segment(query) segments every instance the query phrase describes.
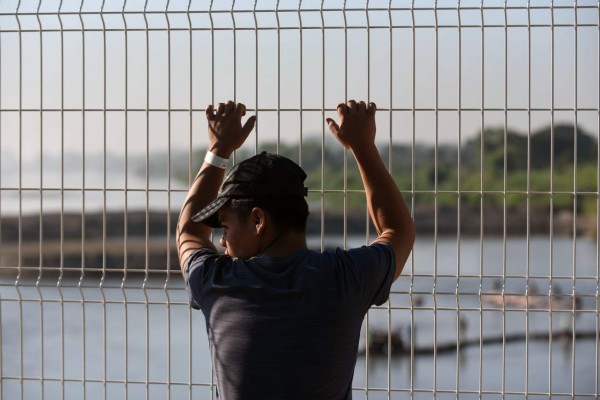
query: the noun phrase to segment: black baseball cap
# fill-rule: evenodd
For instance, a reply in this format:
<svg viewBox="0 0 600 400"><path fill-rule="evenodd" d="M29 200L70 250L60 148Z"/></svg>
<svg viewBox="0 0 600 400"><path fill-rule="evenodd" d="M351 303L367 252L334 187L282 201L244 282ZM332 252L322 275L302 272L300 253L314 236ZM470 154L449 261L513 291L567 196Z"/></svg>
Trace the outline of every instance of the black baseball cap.
<svg viewBox="0 0 600 400"><path fill-rule="evenodd" d="M213 228L221 227L218 217L218 210L226 204L230 198L254 198L266 196L307 196L309 190L303 185L307 175L303 169L291 160L281 155L263 152L237 164L230 170L218 192L217 198L207 205L192 217L193 222L201 222Z"/></svg>

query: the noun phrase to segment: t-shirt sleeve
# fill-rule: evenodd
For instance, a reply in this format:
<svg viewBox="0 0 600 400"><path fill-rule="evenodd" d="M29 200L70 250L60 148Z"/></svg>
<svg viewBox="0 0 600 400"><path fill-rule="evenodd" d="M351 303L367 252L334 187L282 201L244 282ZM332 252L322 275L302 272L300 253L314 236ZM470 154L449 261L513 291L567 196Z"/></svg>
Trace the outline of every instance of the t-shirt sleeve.
<svg viewBox="0 0 600 400"><path fill-rule="evenodd" d="M343 266L346 277L346 284L354 286L360 300L367 308L373 305L381 305L387 301L393 280L394 276L396 263L394 251L388 244L382 243L375 243L369 246L364 246L346 251L338 250L338 254L340 254L345 261Z"/></svg>
<svg viewBox="0 0 600 400"><path fill-rule="evenodd" d="M184 279L189 298L190 306L195 309L200 309L200 301L202 288L206 278L212 269L219 255L215 250L208 248L200 248L191 254L186 261L186 265L184 271Z"/></svg>

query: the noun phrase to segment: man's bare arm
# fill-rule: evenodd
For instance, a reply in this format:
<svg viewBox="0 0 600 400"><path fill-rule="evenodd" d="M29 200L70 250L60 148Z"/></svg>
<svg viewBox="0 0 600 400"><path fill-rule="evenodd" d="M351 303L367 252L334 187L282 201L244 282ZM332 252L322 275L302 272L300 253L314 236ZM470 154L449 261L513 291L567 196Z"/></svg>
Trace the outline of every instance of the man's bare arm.
<svg viewBox="0 0 600 400"><path fill-rule="evenodd" d="M176 230L176 240L180 265L183 271L188 256L196 249L206 247L214 249L214 244L210 241L211 228L205 224L193 222L192 216L217 197L218 190L224 178L225 170L204 162L188 193L181 210ZM228 159L232 153L242 145L252 130L256 120L255 116L250 117L242 127L241 119L245 114L246 107L240 103L236 104L230 101L226 104L220 103L216 112L211 104L206 109L209 131L209 150L221 157Z"/></svg>
<svg viewBox="0 0 600 400"><path fill-rule="evenodd" d="M331 131L340 143L352 151L359 167L366 194L368 210L377 231L378 237L375 242L382 242L390 244L394 250L396 258L396 269L394 279L398 278L411 252L415 237L414 225L410 213L402 196L394 181L388 172L374 143L376 130L375 119L376 107L374 103L369 103L368 108L363 101L357 103L352 99L346 104L340 104L337 109L340 125L328 117L327 122Z"/></svg>

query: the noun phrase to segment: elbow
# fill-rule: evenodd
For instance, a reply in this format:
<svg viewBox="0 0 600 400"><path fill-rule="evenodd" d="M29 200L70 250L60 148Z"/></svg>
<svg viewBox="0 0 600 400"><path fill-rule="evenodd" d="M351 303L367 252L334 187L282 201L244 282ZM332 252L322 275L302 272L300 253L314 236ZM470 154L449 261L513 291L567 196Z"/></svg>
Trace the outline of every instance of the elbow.
<svg viewBox="0 0 600 400"><path fill-rule="evenodd" d="M410 251L412 248L415 241L416 236L415 227L413 221L409 218L407 222L401 225L394 229L387 229L380 233L378 237L384 241L390 243L395 247Z"/></svg>
<svg viewBox="0 0 600 400"><path fill-rule="evenodd" d="M183 236L187 233L187 229L185 229L184 225L183 227L181 221L179 221L176 226L175 231L175 237L177 245L178 247L180 244L180 242Z"/></svg>
<svg viewBox="0 0 600 400"><path fill-rule="evenodd" d="M414 223L412 219L408 220L410 221L406 229L405 236L406 236L406 240L410 249L412 249L415 241L416 235L416 233Z"/></svg>
<svg viewBox="0 0 600 400"><path fill-rule="evenodd" d="M185 219L180 217L175 230L176 241L179 242L182 237L190 236L199 236L202 232L200 227L190 219Z"/></svg>
<svg viewBox="0 0 600 400"><path fill-rule="evenodd" d="M398 233L397 239L396 243L394 247L396 258L396 270L394 276L395 281L400 275L412 251L416 236L415 228L412 219L409 219L409 221Z"/></svg>

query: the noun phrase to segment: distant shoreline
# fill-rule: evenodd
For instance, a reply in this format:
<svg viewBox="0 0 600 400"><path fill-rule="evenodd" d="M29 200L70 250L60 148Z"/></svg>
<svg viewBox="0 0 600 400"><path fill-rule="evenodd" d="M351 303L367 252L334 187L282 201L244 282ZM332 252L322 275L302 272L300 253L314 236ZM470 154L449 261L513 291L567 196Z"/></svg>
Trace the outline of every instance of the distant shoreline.
<svg viewBox="0 0 600 400"><path fill-rule="evenodd" d="M66 213L62 216L62 240L61 235L61 213L47 213L43 215L40 229L40 215L23 215L21 219L21 231L19 235L19 216L5 216L0 219L0 254L6 262L13 263L20 253L22 266L37 266L40 262L40 230L42 235L42 264L49 266L81 267L83 256L85 265L95 266L108 265L144 265L149 262L149 269L162 268L168 264L177 270L178 264L174 235L179 212L139 211L128 211L126 224L124 211L109 211L105 216L100 212L88 213L82 222L82 214ZM431 206L415 207L413 212L418 235L456 235L460 227L460 235L464 237L478 237L482 232L486 237L497 236L527 236L527 210L506 209L506 228L504 210L493 207L484 209L482 226L480 209L462 207L458 221L459 209L446 207L436 210ZM326 211L323 221L318 209L310 215L307 225L307 236L324 236L365 235L367 222L366 211L348 210L344 227L344 212ZM529 235L549 234L552 225L553 236L572 235L574 224L572 213L563 211L555 212L551 225L548 210L532 209L529 215ZM595 237L595 220L579 217L575 225L579 236ZM369 231L372 237L376 231L371 224ZM168 251L166 237L171 237ZM16 246L21 237L21 246ZM85 247L81 244L84 235Z"/></svg>
<svg viewBox="0 0 600 400"><path fill-rule="evenodd" d="M486 235L504 235L519 236L526 235L528 231L527 221L529 220L529 234L549 234L551 228L554 235L572 235L575 225L578 235L594 237L596 233L596 220L588 216L578 216L575 222L572 211L554 210L552 222L548 208L531 208L529 215L524 207L506 209L506 216L502 207L490 206L481 211L479 207L438 207L437 212L433 206L416 206L413 212L417 234L425 234L456 235L459 230L461 235L478 235L482 232ZM174 234L179 212L131 210L127 212L127 221L125 221L125 211L106 211L106 216L97 211L86 213L83 223L81 213L65 212L62 217L63 240L77 239L81 240L83 228L86 239L102 238L104 230L106 237L123 237L126 229L128 237L165 236ZM343 234L345 228L347 235L360 235L365 233L367 220L365 210L347 210L346 217L343 211L326 210L323 219L320 211L313 208L307 222L307 235L321 235L323 225L325 234ZM43 240L59 240L61 236L61 214L57 212L46 212L40 220L40 214L23 214L21 218L21 242L39 241L41 219ZM19 234L19 218L16 214L0 217L0 246L18 242ZM374 227L370 223L369 231L374 232Z"/></svg>

